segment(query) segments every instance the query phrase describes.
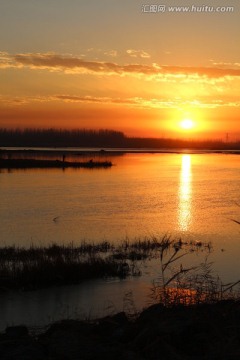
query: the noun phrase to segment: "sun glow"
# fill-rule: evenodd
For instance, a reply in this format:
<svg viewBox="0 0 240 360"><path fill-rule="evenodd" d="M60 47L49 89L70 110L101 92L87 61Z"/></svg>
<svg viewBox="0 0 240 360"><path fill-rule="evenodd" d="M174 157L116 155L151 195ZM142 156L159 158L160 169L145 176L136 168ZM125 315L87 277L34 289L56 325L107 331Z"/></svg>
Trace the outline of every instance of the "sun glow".
<svg viewBox="0 0 240 360"><path fill-rule="evenodd" d="M182 120L180 124L180 127L185 130L190 130L194 127L194 123L192 119L187 118L183 120Z"/></svg>

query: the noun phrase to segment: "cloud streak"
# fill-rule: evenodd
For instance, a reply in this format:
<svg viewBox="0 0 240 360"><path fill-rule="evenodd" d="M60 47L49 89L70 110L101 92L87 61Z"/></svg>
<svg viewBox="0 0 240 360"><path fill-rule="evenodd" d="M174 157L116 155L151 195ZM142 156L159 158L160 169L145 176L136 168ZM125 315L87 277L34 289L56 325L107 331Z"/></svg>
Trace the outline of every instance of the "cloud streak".
<svg viewBox="0 0 240 360"><path fill-rule="evenodd" d="M188 100L184 100L181 98L145 98L141 97L123 98L102 97L94 96L84 96L70 95L64 94L66 95L43 96L10 98L8 97L0 97L0 103L9 107L13 106L29 104L36 103L53 102L58 101L62 102L75 104L108 105L118 105L129 106L133 108L158 109L166 109L171 108L181 109L182 107L189 106L192 108L206 108L210 109L224 107L231 107L240 108L240 102L236 99L217 99L205 98Z"/></svg>
<svg viewBox="0 0 240 360"><path fill-rule="evenodd" d="M126 64L122 65L114 62L94 61L89 61L82 58L71 56L66 56L53 53L29 53L12 55L7 53L2 52L0 55L0 69L13 68L29 68L34 70L39 69L43 69L51 71L63 72L73 74L86 74L113 75L125 76L130 75L149 78L157 80L167 80L171 81L171 78L180 80L182 79L191 80L191 77L198 78L196 77L217 79L225 77L231 78L240 76L240 68L214 67L193 67L173 66L154 64L149 65L145 64Z"/></svg>
<svg viewBox="0 0 240 360"><path fill-rule="evenodd" d="M150 54L149 54L146 52L142 50L139 50L129 49L125 52L131 57L136 58L140 57L141 58L149 58L151 57Z"/></svg>

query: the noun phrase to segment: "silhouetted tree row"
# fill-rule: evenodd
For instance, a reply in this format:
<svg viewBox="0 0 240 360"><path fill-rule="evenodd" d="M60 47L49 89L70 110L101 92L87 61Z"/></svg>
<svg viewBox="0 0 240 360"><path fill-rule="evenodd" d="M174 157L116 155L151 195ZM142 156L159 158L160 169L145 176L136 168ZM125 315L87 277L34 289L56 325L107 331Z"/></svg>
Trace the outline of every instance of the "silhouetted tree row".
<svg viewBox="0 0 240 360"><path fill-rule="evenodd" d="M0 147L85 147L94 147L105 148L109 147L116 148L129 148L152 149L199 149L213 150L240 149L240 142L224 142L220 140L204 140L200 141L194 140L172 139L166 138L148 138L126 137L123 132L105 129L98 130L80 129L71 130L59 129L33 129L29 128L25 129L14 129L0 128Z"/></svg>
<svg viewBox="0 0 240 360"><path fill-rule="evenodd" d="M182 139L160 138L127 138L127 143L128 143L127 147L134 148L158 149L178 149L213 150L235 150L240 149L240 142L229 142L227 143L221 140L186 140Z"/></svg>
<svg viewBox="0 0 240 360"><path fill-rule="evenodd" d="M124 146L125 137L123 133L121 132L110 130L97 130L79 129L75 130L53 129L32 129L28 128L23 130L19 129L5 129L0 129L0 146L10 146L19 147L23 146L34 147L116 147L120 147Z"/></svg>

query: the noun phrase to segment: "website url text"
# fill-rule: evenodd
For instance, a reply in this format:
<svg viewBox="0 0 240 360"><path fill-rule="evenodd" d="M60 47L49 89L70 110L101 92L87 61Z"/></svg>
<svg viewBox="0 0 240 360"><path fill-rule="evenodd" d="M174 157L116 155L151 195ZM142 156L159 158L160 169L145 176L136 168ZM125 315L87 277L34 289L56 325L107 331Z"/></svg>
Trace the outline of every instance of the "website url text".
<svg viewBox="0 0 240 360"><path fill-rule="evenodd" d="M188 6L169 6L161 4L145 4L147 5L142 5L141 9L143 13L163 13L167 12L171 13L182 13L180 12L187 13L229 13L234 12L234 7L232 6L216 6L218 7L205 5L199 6L194 5Z"/></svg>

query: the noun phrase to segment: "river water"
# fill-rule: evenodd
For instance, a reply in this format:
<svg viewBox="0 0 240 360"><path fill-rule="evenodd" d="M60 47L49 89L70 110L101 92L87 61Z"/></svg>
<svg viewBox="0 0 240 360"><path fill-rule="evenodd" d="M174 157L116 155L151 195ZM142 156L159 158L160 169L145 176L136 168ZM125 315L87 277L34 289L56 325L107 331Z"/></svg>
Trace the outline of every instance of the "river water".
<svg viewBox="0 0 240 360"><path fill-rule="evenodd" d="M106 240L116 243L122 240L158 236L169 235L187 240L212 242L214 249L212 256L216 270L224 280L228 281L240 279L239 259L240 251L240 226L231 220L240 220L240 156L236 154L206 154L134 153L117 154L113 152L109 159L115 165L108 169L54 169L2 170L0 174L0 245L5 246L14 244L18 246L47 245L51 243L66 244L72 243L77 244L84 240L96 242ZM142 278L117 282L98 281L79 286L22 294L0 295L0 318L4 319L3 325L22 322L26 319L34 319L26 322L37 323L44 317L56 319L68 309L79 309L86 314L94 309L104 308L103 304L109 302L118 309L123 306L123 293L132 291L138 306L143 306L147 287L157 272L150 272ZM54 299L60 299L58 305Z"/></svg>

